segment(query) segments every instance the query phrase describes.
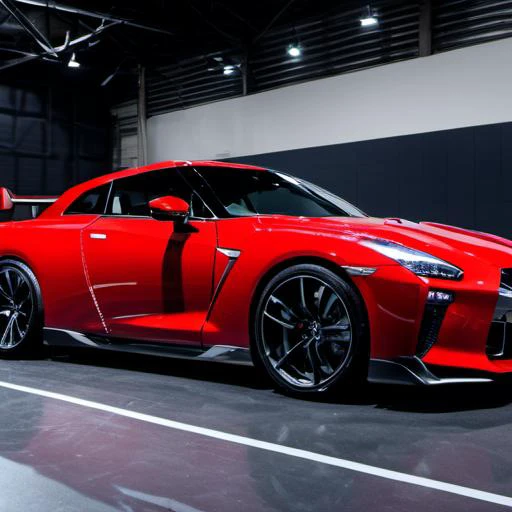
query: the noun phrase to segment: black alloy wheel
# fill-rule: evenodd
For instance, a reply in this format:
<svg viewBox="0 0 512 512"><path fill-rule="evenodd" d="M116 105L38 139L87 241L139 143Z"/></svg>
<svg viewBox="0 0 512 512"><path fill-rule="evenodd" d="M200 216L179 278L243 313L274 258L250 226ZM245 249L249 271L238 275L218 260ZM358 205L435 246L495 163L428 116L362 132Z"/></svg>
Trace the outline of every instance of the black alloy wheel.
<svg viewBox="0 0 512 512"><path fill-rule="evenodd" d="M0 357L21 357L37 355L42 344L42 305L40 289L36 277L28 266L16 260L1 260L0 265Z"/></svg>
<svg viewBox="0 0 512 512"><path fill-rule="evenodd" d="M257 362L262 364L270 376L281 389L295 393L326 392L341 383L347 384L349 380L356 381L359 376L365 378L368 361L364 309L358 295L350 284L332 271L319 265L301 264L283 270L268 283L259 299L255 316L254 340L257 352Z"/></svg>

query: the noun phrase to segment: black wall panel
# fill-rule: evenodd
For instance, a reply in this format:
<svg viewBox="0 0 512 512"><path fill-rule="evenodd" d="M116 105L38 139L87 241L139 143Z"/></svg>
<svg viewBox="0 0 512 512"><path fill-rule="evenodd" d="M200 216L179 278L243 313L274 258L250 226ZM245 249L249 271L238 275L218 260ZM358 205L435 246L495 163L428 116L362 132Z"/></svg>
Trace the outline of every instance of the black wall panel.
<svg viewBox="0 0 512 512"><path fill-rule="evenodd" d="M110 156L110 118L108 105L89 89L62 84L44 85L24 82L0 85L0 185L9 187L18 194L59 194L72 185L109 171L111 167Z"/></svg>
<svg viewBox="0 0 512 512"><path fill-rule="evenodd" d="M374 216L396 216L416 221L429 220L495 233L512 239L512 122L397 137L234 158L229 160L280 169L315 182L335 192Z"/></svg>

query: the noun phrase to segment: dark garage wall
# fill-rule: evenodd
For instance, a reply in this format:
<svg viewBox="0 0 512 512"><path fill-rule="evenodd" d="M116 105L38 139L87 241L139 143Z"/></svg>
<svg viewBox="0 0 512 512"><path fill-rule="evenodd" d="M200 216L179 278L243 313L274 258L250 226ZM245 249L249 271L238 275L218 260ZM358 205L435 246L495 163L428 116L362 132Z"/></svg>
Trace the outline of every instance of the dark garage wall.
<svg viewBox="0 0 512 512"><path fill-rule="evenodd" d="M512 123L503 123L350 143L233 158L231 161L261 165L283 170L312 181L335 192L374 216L395 216L417 221L429 220L492 232L512 239Z"/></svg>
<svg viewBox="0 0 512 512"><path fill-rule="evenodd" d="M16 84L0 85L0 185L8 187L19 194L59 194L71 185L108 171L110 167L110 147L108 107L102 104L90 90L56 85L50 85Z"/></svg>

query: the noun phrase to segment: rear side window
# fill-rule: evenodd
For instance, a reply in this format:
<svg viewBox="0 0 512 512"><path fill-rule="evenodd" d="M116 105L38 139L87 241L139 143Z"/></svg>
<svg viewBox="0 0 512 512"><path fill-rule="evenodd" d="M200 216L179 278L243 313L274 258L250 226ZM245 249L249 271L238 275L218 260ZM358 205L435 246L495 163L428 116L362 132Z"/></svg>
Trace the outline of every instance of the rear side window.
<svg viewBox="0 0 512 512"><path fill-rule="evenodd" d="M65 213L66 214L96 214L101 215L105 213L106 205L111 185L109 183L86 192L72 203Z"/></svg>

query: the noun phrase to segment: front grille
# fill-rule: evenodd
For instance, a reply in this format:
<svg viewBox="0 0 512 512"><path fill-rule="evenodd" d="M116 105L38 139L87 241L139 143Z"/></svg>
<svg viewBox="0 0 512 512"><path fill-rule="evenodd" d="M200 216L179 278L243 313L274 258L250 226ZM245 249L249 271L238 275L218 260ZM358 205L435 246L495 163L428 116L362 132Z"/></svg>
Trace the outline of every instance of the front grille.
<svg viewBox="0 0 512 512"><path fill-rule="evenodd" d="M498 301L487 339L486 352L489 358L494 359L512 359L512 268L501 269L501 277Z"/></svg>
<svg viewBox="0 0 512 512"><path fill-rule="evenodd" d="M416 353L417 357L423 357L437 341L440 329L446 313L448 305L440 305L427 303L425 308L419 335Z"/></svg>

